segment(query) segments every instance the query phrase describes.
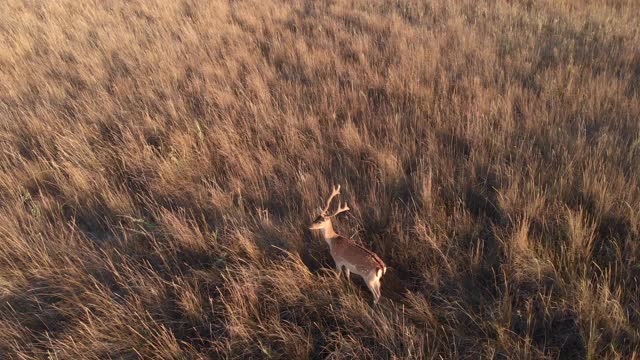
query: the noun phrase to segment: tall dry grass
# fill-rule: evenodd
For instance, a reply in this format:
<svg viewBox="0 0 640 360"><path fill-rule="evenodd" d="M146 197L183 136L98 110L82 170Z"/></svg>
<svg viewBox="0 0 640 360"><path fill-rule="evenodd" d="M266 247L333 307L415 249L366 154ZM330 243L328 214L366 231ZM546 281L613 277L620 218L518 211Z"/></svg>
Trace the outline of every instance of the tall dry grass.
<svg viewBox="0 0 640 360"><path fill-rule="evenodd" d="M0 5L0 358L126 358L548 358L631 359L640 357L640 2L629 0L589 1L306 0L292 1L6 1ZM339 230L377 252L391 268L383 279L383 302L375 308L361 280L336 280L326 245L306 229L331 185L340 183L353 211L338 219Z"/></svg>

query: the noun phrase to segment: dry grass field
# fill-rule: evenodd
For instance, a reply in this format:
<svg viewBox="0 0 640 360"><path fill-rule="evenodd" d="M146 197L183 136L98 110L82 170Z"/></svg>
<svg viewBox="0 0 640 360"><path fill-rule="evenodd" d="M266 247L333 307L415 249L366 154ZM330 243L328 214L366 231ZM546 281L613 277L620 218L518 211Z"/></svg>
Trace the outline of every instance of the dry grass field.
<svg viewBox="0 0 640 360"><path fill-rule="evenodd" d="M230 1L5 0L0 3L0 359L382 358L387 359L640 359L640 2L633 0L522 0L244 0ZM390 268L382 280L382 300L376 307L361 278L337 279L326 243L307 229L334 183L339 185L352 210L336 218L337 230L378 253Z"/></svg>

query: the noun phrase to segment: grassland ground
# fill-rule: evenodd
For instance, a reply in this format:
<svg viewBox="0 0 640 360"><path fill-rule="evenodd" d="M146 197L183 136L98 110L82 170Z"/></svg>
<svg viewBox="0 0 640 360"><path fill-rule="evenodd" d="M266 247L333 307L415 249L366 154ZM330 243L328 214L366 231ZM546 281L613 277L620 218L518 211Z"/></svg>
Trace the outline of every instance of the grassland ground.
<svg viewBox="0 0 640 360"><path fill-rule="evenodd" d="M0 2L0 353L2 359L204 358L349 358L638 359L640 350L640 2L630 0L586 1L418 0L58 1L7 0ZM336 279L326 243L306 229L333 184L339 184L352 210L336 220L337 230L375 251L391 267L382 280L382 304L375 307L361 279Z"/></svg>

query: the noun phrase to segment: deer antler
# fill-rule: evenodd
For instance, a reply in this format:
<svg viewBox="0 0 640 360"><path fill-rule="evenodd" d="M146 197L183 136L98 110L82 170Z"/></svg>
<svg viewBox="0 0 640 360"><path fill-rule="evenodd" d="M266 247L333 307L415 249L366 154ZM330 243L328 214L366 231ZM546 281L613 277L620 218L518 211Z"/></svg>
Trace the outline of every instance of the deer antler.
<svg viewBox="0 0 640 360"><path fill-rule="evenodd" d="M325 208L323 209L321 214L323 215L327 215L332 199L336 196L340 194L340 186L339 184L336 188L334 185L333 190L330 196L326 202Z"/></svg>
<svg viewBox="0 0 640 360"><path fill-rule="evenodd" d="M345 201L345 204L343 208L341 201L338 208L330 217L334 217L340 213L347 211L351 210L350 209L348 206L348 205Z"/></svg>

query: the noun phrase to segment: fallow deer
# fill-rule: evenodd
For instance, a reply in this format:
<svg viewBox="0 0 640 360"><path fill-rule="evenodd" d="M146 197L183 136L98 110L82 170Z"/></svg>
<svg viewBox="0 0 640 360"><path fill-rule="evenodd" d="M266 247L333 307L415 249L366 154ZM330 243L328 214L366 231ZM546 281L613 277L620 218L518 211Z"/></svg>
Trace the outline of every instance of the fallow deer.
<svg viewBox="0 0 640 360"><path fill-rule="evenodd" d="M359 245L352 240L336 233L333 228L332 223L332 218L341 213L350 210L346 202L343 208L341 201L338 208L333 214L329 215L329 209L332 199L336 196L340 194L340 185L334 187L332 192L319 216L315 219L309 228L311 230L321 230L323 238L329 246L331 255L333 257L339 276L344 266L347 279L350 279L351 272L361 276L365 281L374 298L374 304L377 304L381 295L380 286L381 286L380 279L386 272L387 267L383 261L373 252Z"/></svg>

